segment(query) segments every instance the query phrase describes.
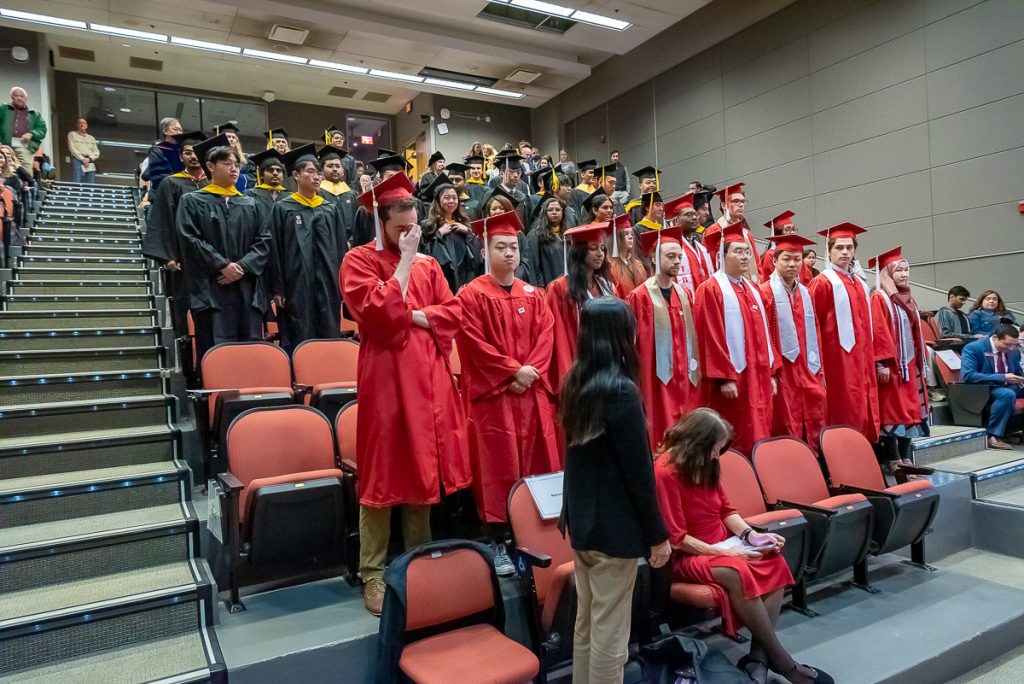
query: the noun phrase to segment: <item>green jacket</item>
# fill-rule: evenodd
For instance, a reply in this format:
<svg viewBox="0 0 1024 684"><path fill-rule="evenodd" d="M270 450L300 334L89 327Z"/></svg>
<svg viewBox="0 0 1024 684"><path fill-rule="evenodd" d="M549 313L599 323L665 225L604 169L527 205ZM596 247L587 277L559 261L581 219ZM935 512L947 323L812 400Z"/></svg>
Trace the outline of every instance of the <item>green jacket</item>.
<svg viewBox="0 0 1024 684"><path fill-rule="evenodd" d="M32 136L28 148L33 154L37 150L45 137L47 131L47 127L42 115L35 110L29 108L27 118L27 124ZM14 120L14 107L9 103L0 106L0 142L7 145L11 145Z"/></svg>

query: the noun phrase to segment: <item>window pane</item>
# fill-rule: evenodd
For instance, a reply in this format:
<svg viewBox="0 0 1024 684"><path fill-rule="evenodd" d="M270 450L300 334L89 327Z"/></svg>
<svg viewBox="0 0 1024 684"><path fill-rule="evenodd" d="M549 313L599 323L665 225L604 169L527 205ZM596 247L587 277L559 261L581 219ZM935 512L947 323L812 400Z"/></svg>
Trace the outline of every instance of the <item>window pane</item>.
<svg viewBox="0 0 1024 684"><path fill-rule="evenodd" d="M173 117L179 120L183 130L187 132L200 129L200 108L199 99L194 96L190 96L172 93L157 92L157 106L158 114L157 121L165 117Z"/></svg>
<svg viewBox="0 0 1024 684"><path fill-rule="evenodd" d="M157 136L157 118L154 92L150 90L123 87L118 85L81 81L79 99L81 110L89 124L89 131L99 142L101 157L100 172L131 173L145 157L146 152Z"/></svg>
<svg viewBox="0 0 1024 684"><path fill-rule="evenodd" d="M392 148L390 126L390 121L383 119L349 115L347 119L347 141L349 153L358 160L365 162L373 160L376 156L376 147Z"/></svg>
<svg viewBox="0 0 1024 684"><path fill-rule="evenodd" d="M212 134L215 127L230 121L240 128L239 136L244 152L253 153L266 149L267 114L265 105L261 104L213 98L202 98L203 130Z"/></svg>

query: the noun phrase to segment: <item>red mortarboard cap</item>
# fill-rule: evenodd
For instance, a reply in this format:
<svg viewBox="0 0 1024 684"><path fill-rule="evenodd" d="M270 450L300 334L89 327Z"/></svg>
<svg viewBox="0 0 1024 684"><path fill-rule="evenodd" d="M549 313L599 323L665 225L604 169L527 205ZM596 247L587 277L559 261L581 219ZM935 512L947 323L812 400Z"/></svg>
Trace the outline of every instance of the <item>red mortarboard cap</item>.
<svg viewBox="0 0 1024 684"><path fill-rule="evenodd" d="M794 223L791 219L795 216L794 212L787 210L766 222L763 225L773 231L773 234L785 225L790 225Z"/></svg>
<svg viewBox="0 0 1024 684"><path fill-rule="evenodd" d="M682 245L682 227L670 227L659 230L653 231L647 231L639 234L640 245L643 253L654 256L654 251L659 244L659 236L660 238L660 243L673 242Z"/></svg>
<svg viewBox="0 0 1024 684"><path fill-rule="evenodd" d="M742 222L736 222L724 227L721 232L724 243L739 242L745 242L744 226Z"/></svg>
<svg viewBox="0 0 1024 684"><path fill-rule="evenodd" d="M575 227L565 231L564 235L574 242L580 242L593 243L602 242L607 235L611 234L613 222L609 221L607 222L593 223Z"/></svg>
<svg viewBox="0 0 1024 684"><path fill-rule="evenodd" d="M628 213L617 215L614 220L616 230L620 231L625 230L631 228L632 224Z"/></svg>
<svg viewBox="0 0 1024 684"><path fill-rule="evenodd" d="M691 192L677 198L664 203L665 217L673 217L679 214L684 208L694 208L694 193Z"/></svg>
<svg viewBox="0 0 1024 684"><path fill-rule="evenodd" d="M774 235L766 238L772 242L777 250L785 251L802 252L804 248L815 244L813 240L798 234L792 234L788 235Z"/></svg>
<svg viewBox="0 0 1024 684"><path fill-rule="evenodd" d="M897 246L869 260L869 268L875 268L882 269L895 262L903 260L902 251L902 246Z"/></svg>
<svg viewBox="0 0 1024 684"><path fill-rule="evenodd" d="M504 236L512 237L517 235L518 231L522 230L522 223L517 211L513 210L486 219L486 231L488 240L495 237ZM485 220L481 219L471 223L470 227L477 236L483 239L485 228Z"/></svg>
<svg viewBox="0 0 1024 684"><path fill-rule="evenodd" d="M375 200L378 205L410 197L415 189L408 177L403 173L398 173L381 182L370 190L359 195L358 200L365 209L372 214Z"/></svg>
<svg viewBox="0 0 1024 684"><path fill-rule="evenodd" d="M858 235L867 232L867 230L849 222L845 222L834 226L825 230L819 231L819 234L828 238L854 238Z"/></svg>
<svg viewBox="0 0 1024 684"><path fill-rule="evenodd" d="M715 193L724 203L726 200L727 193L730 194L741 191L745 184L741 182L725 186L720 190Z"/></svg>

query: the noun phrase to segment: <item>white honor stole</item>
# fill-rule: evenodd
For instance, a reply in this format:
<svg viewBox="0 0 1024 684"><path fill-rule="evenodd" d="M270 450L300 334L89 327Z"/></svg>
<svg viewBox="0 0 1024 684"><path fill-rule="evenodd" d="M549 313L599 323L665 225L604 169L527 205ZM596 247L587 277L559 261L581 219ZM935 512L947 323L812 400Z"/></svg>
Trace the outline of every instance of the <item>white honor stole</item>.
<svg viewBox="0 0 1024 684"><path fill-rule="evenodd" d="M822 272L832 285L836 324L839 335L840 345L848 354L857 343L855 329L853 324L852 305L845 285L840 277L830 265ZM862 288L869 316L869 332L871 329L871 310L868 287L865 283L855 276L851 278Z"/></svg>
<svg viewBox="0 0 1024 684"><path fill-rule="evenodd" d="M774 271L769 278L777 316L777 324L782 355L790 362L794 362L801 352L793 311L788 292L781 278ZM807 288L797 281L796 290L801 298L803 309L803 322L807 348L805 358L807 367L812 375L816 375L821 368L820 355L815 323L815 315Z"/></svg>
<svg viewBox="0 0 1024 684"><path fill-rule="evenodd" d="M894 305L888 294L879 288L879 293L887 304L893 323L894 340L897 348L897 364L903 381L909 380L909 367L916 359L916 353L910 319L902 308Z"/></svg>
<svg viewBox="0 0 1024 684"><path fill-rule="evenodd" d="M745 331L740 303L729 278L724 271L720 270L712 276L717 281L723 297L723 314L726 332L726 341L731 363L737 373L741 373L747 368L747 362L745 350ZM764 306L758 289L752 282L744 282L744 287L749 288L757 301L764 331L764 338L770 366L774 366L775 361Z"/></svg>

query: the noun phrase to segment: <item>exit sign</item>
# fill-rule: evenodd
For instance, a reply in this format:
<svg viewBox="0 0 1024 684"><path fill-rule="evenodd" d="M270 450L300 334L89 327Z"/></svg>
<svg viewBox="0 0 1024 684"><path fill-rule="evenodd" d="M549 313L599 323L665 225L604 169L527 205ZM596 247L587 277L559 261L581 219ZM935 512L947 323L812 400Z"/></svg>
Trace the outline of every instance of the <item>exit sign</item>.
<svg viewBox="0 0 1024 684"><path fill-rule="evenodd" d="M374 145L374 136L361 136L360 140L361 144L366 145Z"/></svg>

